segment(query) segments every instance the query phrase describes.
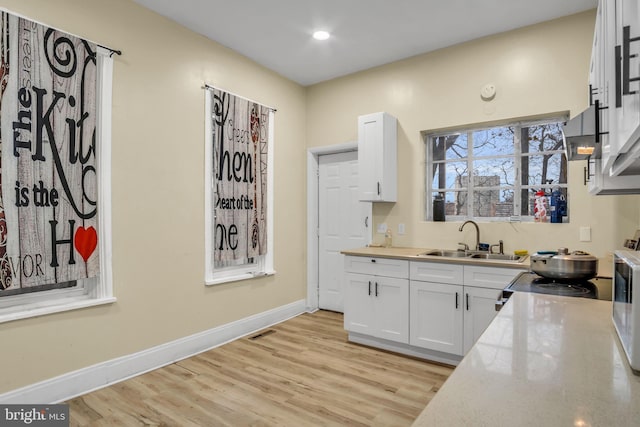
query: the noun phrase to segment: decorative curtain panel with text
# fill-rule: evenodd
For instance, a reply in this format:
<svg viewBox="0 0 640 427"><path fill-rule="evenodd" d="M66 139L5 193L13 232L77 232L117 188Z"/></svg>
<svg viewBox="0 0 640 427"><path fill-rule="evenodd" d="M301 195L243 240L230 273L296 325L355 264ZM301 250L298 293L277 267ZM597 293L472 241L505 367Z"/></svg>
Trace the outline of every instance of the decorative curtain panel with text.
<svg viewBox="0 0 640 427"><path fill-rule="evenodd" d="M214 198L213 202L214 216L214 262L220 265L229 261L248 262L254 257L265 254L267 250L267 151L268 144L270 108L220 90L211 88L209 92L212 108L212 116L213 172Z"/></svg>
<svg viewBox="0 0 640 427"><path fill-rule="evenodd" d="M1 12L0 115L1 188L0 213L0 296L21 290L38 290L45 285L64 283L96 276L99 272L97 220L96 103L96 44L11 14Z"/></svg>

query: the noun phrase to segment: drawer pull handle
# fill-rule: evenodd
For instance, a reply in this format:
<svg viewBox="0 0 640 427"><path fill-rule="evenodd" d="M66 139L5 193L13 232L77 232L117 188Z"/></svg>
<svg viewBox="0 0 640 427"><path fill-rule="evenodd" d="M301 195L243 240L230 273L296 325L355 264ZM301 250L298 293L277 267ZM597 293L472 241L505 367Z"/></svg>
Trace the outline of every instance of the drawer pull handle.
<svg viewBox="0 0 640 427"><path fill-rule="evenodd" d="M375 282L375 295L377 298L378 294L378 282Z"/></svg>
<svg viewBox="0 0 640 427"><path fill-rule="evenodd" d="M466 293L466 310L469 311L469 295L470 294Z"/></svg>
<svg viewBox="0 0 640 427"><path fill-rule="evenodd" d="M455 308L458 309L459 305L459 296L457 291L455 294Z"/></svg>
<svg viewBox="0 0 640 427"><path fill-rule="evenodd" d="M371 296L371 281L369 281L368 284L368 295Z"/></svg>

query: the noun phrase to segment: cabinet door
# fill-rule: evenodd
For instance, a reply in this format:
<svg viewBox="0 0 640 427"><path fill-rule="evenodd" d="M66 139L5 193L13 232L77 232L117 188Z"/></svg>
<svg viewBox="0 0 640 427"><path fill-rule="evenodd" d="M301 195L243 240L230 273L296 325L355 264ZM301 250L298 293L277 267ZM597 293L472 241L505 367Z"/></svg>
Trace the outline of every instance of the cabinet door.
<svg viewBox="0 0 640 427"><path fill-rule="evenodd" d="M395 202L397 197L397 122L395 118L386 113L381 112L358 117L358 152L360 201L378 201Z"/></svg>
<svg viewBox="0 0 640 427"><path fill-rule="evenodd" d="M407 344L409 343L409 281L406 279L401 279L377 276L373 278L374 309L376 320L376 330L375 335L380 338Z"/></svg>
<svg viewBox="0 0 640 427"><path fill-rule="evenodd" d="M458 355L462 355L463 345L463 287L459 285L443 284L414 281L410 281L410 344L415 346Z"/></svg>
<svg viewBox="0 0 640 427"><path fill-rule="evenodd" d="M621 107L616 109L616 118L615 131L611 140L611 153L613 157L628 150L632 144L636 142L640 136L640 85L639 81L629 82L629 80L640 76L640 41L636 41L627 43L629 54L624 60L625 42L625 27L628 27L628 38L635 38L640 36L640 7L637 0L617 0L615 9L616 15L615 19L616 23L611 32L615 34L615 42L611 40L611 45L621 46L623 57L621 65L621 79L623 93ZM615 84L614 76L612 76L610 84ZM615 3L605 1L604 3ZM625 85L627 90L625 95Z"/></svg>
<svg viewBox="0 0 640 427"><path fill-rule="evenodd" d="M468 352L491 322L497 314L495 307L496 301L502 290L470 287L464 286L464 355Z"/></svg>
<svg viewBox="0 0 640 427"><path fill-rule="evenodd" d="M360 333L370 335L375 335L375 323L373 286L374 282L372 276L360 274L345 273L345 282L346 286L345 290L344 309L344 327L347 331Z"/></svg>

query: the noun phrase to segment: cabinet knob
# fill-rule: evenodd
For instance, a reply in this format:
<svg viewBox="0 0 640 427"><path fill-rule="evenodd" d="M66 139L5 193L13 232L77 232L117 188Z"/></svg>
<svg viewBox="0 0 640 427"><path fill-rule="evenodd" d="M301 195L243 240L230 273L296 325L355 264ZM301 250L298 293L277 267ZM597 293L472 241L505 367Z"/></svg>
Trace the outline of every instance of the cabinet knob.
<svg viewBox="0 0 640 427"><path fill-rule="evenodd" d="M371 262L374 263L377 261L375 259L371 259Z"/></svg>

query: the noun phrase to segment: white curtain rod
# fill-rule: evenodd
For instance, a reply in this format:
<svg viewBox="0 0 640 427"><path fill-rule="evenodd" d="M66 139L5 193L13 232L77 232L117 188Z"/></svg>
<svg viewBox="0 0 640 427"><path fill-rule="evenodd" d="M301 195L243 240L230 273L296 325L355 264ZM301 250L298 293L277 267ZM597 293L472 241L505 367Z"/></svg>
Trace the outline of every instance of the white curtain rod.
<svg viewBox="0 0 640 427"><path fill-rule="evenodd" d="M277 109L273 107L266 105L263 104L259 102L234 93L221 88L212 86L204 82L203 89L208 90L214 90L214 89L223 91L228 93L234 96L239 97L248 101L260 104L267 108L268 108L274 112L274 113L277 112Z"/></svg>

